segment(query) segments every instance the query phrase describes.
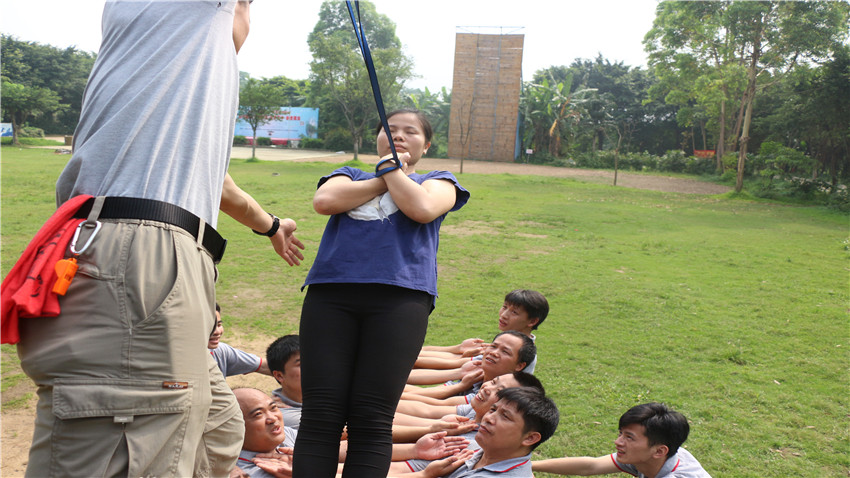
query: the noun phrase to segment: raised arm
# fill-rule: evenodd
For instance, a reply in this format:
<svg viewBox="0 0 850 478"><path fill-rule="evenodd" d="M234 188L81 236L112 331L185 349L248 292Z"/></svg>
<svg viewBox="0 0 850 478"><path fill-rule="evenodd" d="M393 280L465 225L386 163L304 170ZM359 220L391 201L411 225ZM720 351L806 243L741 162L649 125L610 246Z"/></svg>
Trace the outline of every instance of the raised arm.
<svg viewBox="0 0 850 478"><path fill-rule="evenodd" d="M534 472L540 472L553 473L563 475L578 475L583 476L607 474L620 472L610 455L605 455L598 457L569 457L532 461L532 468Z"/></svg>
<svg viewBox="0 0 850 478"><path fill-rule="evenodd" d="M252 229L263 232L271 230L274 220L248 193L239 188L228 173L224 180L220 205L220 210L242 224ZM298 265L304 257L301 252L304 248L303 244L294 234L297 227L294 220L287 218L281 220L277 231L270 239L276 252L291 266Z"/></svg>

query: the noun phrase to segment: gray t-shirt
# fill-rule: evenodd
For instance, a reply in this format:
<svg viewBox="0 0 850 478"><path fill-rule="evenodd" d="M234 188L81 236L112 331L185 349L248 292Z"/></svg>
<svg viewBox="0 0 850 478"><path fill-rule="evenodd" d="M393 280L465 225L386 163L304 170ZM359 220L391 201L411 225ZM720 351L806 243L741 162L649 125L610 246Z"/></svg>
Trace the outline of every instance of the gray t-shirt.
<svg viewBox="0 0 850 478"><path fill-rule="evenodd" d="M680 447L674 456L666 460L656 478L711 478L709 474L703 469L701 465L690 452L685 449ZM616 467L622 471L633 475L639 478L646 478L633 465L623 464L617 461L615 452L611 456Z"/></svg>
<svg viewBox="0 0 850 478"><path fill-rule="evenodd" d="M262 363L262 359L258 356L232 347L225 343L220 343L216 349L211 350L211 354L217 363L224 377L250 373L258 371Z"/></svg>
<svg viewBox="0 0 850 478"><path fill-rule="evenodd" d="M251 460L259 453L257 452L242 450L236 463L237 467L244 471L252 478L274 478L273 476L260 468ZM285 440L278 446L287 447L294 447L295 441L297 437L297 431L293 430L288 427L284 426Z"/></svg>
<svg viewBox="0 0 850 478"><path fill-rule="evenodd" d="M279 407L279 409L282 413L284 421L285 427L297 430L300 428L300 423L302 412L302 403L292 400L283 393L282 388L277 388L272 393L273 398L279 401L284 405Z"/></svg>
<svg viewBox="0 0 850 478"><path fill-rule="evenodd" d="M212 225L216 225L223 181L228 164L238 104L238 69L232 35L236 0L107 0L102 16L102 43L84 94L80 121L74 135L74 153L57 181L56 190L57 205L79 194L133 197L160 200L182 207Z"/></svg>

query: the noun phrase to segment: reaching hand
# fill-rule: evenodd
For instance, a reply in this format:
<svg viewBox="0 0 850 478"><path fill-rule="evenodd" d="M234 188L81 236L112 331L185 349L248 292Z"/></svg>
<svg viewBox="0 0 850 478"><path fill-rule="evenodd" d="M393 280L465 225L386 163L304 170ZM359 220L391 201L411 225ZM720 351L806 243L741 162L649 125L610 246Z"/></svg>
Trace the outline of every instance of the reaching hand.
<svg viewBox="0 0 850 478"><path fill-rule="evenodd" d="M433 433L425 435L415 442L414 452L418 459L429 460L434 460L458 453L465 449L470 442L466 438L454 436L448 436L444 430L443 432Z"/></svg>
<svg viewBox="0 0 850 478"><path fill-rule="evenodd" d="M467 449L457 454L441 460L434 461L426 467L422 474L429 478L437 478L450 475L452 473L465 463L468 459L472 457L475 452L472 450Z"/></svg>
<svg viewBox="0 0 850 478"><path fill-rule="evenodd" d="M471 338L465 340L461 342L460 347L460 352L463 357L473 357L482 353L484 348L487 344L481 339L477 338Z"/></svg>
<svg viewBox="0 0 850 478"><path fill-rule="evenodd" d="M434 432L446 431L447 435L455 436L462 435L475 430L478 424L464 417L455 416L447 420L445 418L450 416L446 416L434 423L430 428Z"/></svg>
<svg viewBox="0 0 850 478"><path fill-rule="evenodd" d="M270 238L276 252L291 266L295 266L300 265L300 261L304 259L304 255L301 252L305 247L301 241L293 234L297 228L295 221L289 218L280 219L280 225L276 234Z"/></svg>
<svg viewBox="0 0 850 478"><path fill-rule="evenodd" d="M484 371L480 367L482 361L472 361L473 367L470 367L470 369L465 371L465 375L461 378L461 384L467 387L467 388L471 388L474 384L482 381L484 376ZM461 368L463 372L465 366L466 368L466 364Z"/></svg>
<svg viewBox="0 0 850 478"><path fill-rule="evenodd" d="M261 469L267 473L277 478L292 478L293 448L283 447L273 452L258 454L254 457L253 462Z"/></svg>
<svg viewBox="0 0 850 478"><path fill-rule="evenodd" d="M234 466L229 473L229 477L227 478L250 478L250 475L248 473L241 469L236 466Z"/></svg>

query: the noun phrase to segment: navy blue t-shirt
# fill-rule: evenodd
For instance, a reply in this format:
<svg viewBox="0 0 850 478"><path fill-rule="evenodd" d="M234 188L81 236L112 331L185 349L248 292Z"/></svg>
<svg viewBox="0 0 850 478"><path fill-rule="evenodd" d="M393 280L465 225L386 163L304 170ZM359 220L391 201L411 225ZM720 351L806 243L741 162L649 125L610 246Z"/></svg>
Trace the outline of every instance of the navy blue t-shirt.
<svg viewBox="0 0 850 478"><path fill-rule="evenodd" d="M387 192L350 211L333 215L328 220L315 261L303 285L327 283L377 283L402 287L426 292L437 297L437 265L436 256L439 244L439 228L446 214L425 225L412 220L402 213ZM445 171L433 171L424 175L412 174L408 176L419 184L432 179L451 180L457 191L457 199L451 211L456 211L466 204L470 195L458 182L452 173ZM345 175L356 181L374 178L376 174L349 167L343 167L320 179L318 187L334 175Z"/></svg>

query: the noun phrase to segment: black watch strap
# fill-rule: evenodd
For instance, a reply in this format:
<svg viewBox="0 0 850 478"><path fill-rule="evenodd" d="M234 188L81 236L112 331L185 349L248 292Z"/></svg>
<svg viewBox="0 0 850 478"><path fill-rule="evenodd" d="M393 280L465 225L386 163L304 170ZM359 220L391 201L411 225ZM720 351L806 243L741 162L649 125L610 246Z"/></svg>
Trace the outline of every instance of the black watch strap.
<svg viewBox="0 0 850 478"><path fill-rule="evenodd" d="M265 236L270 237L274 236L277 232L279 228L280 224L280 219L276 216L270 213L267 214L273 219L273 223L270 229L266 232L261 232L251 229L256 234Z"/></svg>

